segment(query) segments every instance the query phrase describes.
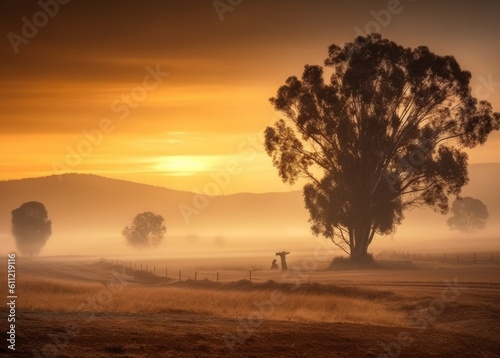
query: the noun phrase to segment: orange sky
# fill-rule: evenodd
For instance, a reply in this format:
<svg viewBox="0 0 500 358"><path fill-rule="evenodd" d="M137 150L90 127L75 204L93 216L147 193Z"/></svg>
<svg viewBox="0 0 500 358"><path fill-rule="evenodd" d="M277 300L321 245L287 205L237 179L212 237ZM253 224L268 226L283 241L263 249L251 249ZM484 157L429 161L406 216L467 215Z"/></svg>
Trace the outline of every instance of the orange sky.
<svg viewBox="0 0 500 358"><path fill-rule="evenodd" d="M374 18L389 6L387 1L360 1L353 5L328 1L245 1L224 14L222 22L211 1L72 1L60 8L33 37L18 45L16 53L9 39L9 33L22 34L23 16L30 20L41 9L35 1L4 1L0 6L4 19L0 26L2 32L0 79L0 180L47 175L63 172L92 173L183 190L202 190L207 183L220 181L221 193L281 191L296 189L282 184L263 149L260 138L265 126L278 118L268 101L289 75L300 75L305 64L323 64L329 44L350 41L361 31L378 26L383 36L406 46L426 45L438 54L455 56L463 68L472 72L472 89L482 99L488 99L500 112L500 41L499 3L494 1L461 2L401 1L391 19L381 17L378 25L373 25ZM500 162L500 134L494 133L486 146L470 151L470 163ZM84 132L91 133L94 144L89 144ZM77 158L69 153L79 150L85 154ZM156 78L151 74L157 67L161 73ZM106 133L95 135L99 127Z"/></svg>

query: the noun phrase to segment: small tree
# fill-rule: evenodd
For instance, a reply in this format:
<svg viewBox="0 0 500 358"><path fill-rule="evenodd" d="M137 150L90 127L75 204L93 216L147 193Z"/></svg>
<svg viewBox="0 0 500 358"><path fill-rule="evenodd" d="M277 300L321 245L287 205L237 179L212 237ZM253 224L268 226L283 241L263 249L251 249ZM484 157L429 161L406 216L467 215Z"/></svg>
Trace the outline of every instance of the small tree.
<svg viewBox="0 0 500 358"><path fill-rule="evenodd" d="M122 232L128 243L136 247L144 248L150 246L157 246L163 239L167 230L163 223L164 219L161 215L157 215L151 212L143 212L135 217L131 226L130 227L126 226Z"/></svg>
<svg viewBox="0 0 500 358"><path fill-rule="evenodd" d="M48 218L48 214L46 208L42 203L34 201L23 203L19 208L12 211L12 232L16 240L16 245L18 249L22 254L31 256L34 255L38 255L41 249L46 243L52 232L51 229L51 222Z"/></svg>
<svg viewBox="0 0 500 358"><path fill-rule="evenodd" d="M465 197L460 199L456 199L453 203L451 209L453 216L448 219L447 223L451 230L457 230L463 233L472 233L484 229L487 220L489 216L487 208L485 204L481 200L470 197Z"/></svg>

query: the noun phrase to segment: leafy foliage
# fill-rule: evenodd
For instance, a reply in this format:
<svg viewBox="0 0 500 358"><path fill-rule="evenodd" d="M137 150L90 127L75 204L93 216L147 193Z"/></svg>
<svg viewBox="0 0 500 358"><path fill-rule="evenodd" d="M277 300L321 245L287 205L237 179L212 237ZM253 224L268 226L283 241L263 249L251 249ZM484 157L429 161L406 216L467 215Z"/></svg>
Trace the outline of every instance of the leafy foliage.
<svg viewBox="0 0 500 358"><path fill-rule="evenodd" d="M481 200L470 197L463 197L465 198L456 199L453 203L451 209L453 216L448 219L447 222L451 230L457 230L464 233L472 233L484 229L489 215L486 205Z"/></svg>
<svg viewBox="0 0 500 358"><path fill-rule="evenodd" d="M23 203L19 208L12 210L12 232L16 240L16 244L19 251L25 255L38 255L41 249L46 243L52 232L51 229L51 222L48 218L48 214L46 208L42 203L34 201Z"/></svg>
<svg viewBox="0 0 500 358"><path fill-rule="evenodd" d="M161 215L157 215L151 212L143 212L135 217L131 226L130 227L126 226L122 232L128 243L136 247L144 248L150 246L157 246L163 239L167 230L163 223L164 219Z"/></svg>
<svg viewBox="0 0 500 358"><path fill-rule="evenodd" d="M305 205L309 211L313 234L327 237L349 254L366 257L368 247L376 233L381 235L391 233L402 222L404 209L414 206L428 205L443 213L448 212L448 195L459 195L461 188L468 182L467 156L461 149L483 144L491 132L500 128L500 113L494 113L489 102L476 100L471 94L470 73L461 69L453 56L437 56L424 46L413 49L401 47L375 33L342 46L330 45L325 65L331 73L329 84L325 80L324 67L306 65L301 79L291 76L278 90L276 97L269 99L276 109L286 117L265 130L265 148L283 181L292 184L299 178L305 178L308 182L304 187Z"/></svg>

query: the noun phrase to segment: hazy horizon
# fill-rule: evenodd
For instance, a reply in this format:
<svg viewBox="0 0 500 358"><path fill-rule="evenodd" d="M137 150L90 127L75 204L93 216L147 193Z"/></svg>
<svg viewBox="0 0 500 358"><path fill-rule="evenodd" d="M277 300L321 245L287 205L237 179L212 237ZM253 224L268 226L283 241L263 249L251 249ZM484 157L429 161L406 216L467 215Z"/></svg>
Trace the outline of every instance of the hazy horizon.
<svg viewBox="0 0 500 358"><path fill-rule="evenodd" d="M147 182L121 178L103 174L95 173L67 172L63 173L48 173L47 175L35 176L16 177L0 179L0 182L28 179L47 178L52 177L58 181L61 182L65 176L75 174L86 175L90 175L123 181L132 183L152 186L166 189L193 193L193 190L176 189L169 186L167 182L163 183L153 184ZM303 189L301 185L297 185L291 186L287 185L277 190L265 191L263 188L263 191L242 191L225 194L221 192L221 193L213 196L241 194L262 194L271 193L294 192L302 192ZM469 166L492 165L496 165L500 164L500 160L499 162L486 162L470 163Z"/></svg>
<svg viewBox="0 0 500 358"><path fill-rule="evenodd" d="M0 181L0 191L4 191L3 200L0 204L0 240L4 245L2 250L15 249L15 241L10 229L10 211L27 201L37 200L45 204L53 224L53 234L41 252L40 256L67 255L161 256L165 258L206 256L211 257L251 256L289 249L297 255L312 254L317 248L326 249L335 257L344 253L323 237L316 237L311 233L301 191L266 193L238 193L213 197L205 208L185 219L180 210L181 204L193 207L193 200L197 194L99 176L75 174L62 176L62 182L56 177L4 181ZM480 251L500 250L500 241L497 234L500 230L500 199L498 191L490 191L500 179L500 164L479 164L470 166L471 181L463 190L462 196L471 196L481 200L487 205L490 215L485 230L469 235L449 230L445 220L451 215L442 215L426 208L407 211L402 225L391 235L376 237L370 248L370 252L377 253L396 250L426 253L475 250ZM163 243L158 247L142 250L129 246L120 231L130 223L135 215L143 211L152 211L163 216L166 222L167 232Z"/></svg>

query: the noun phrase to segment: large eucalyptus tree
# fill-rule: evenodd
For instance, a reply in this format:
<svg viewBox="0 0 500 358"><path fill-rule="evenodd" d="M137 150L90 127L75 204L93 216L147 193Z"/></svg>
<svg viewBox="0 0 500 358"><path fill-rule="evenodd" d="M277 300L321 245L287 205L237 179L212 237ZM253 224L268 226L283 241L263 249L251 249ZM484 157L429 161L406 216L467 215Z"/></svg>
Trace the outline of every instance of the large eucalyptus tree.
<svg viewBox="0 0 500 358"><path fill-rule="evenodd" d="M325 62L326 70L320 66L306 65L301 79L294 76L288 78L271 102L284 117L265 130L265 146L283 181L292 184L301 176L308 181L303 190L306 208L309 210L313 233L330 239L355 259L366 259L369 246L376 234L382 235L390 233L402 222L404 210L412 206L427 205L443 213L448 212L448 196L457 196L468 181L467 156L463 149L485 143L489 134L500 127L500 113L494 113L490 104L472 97L470 84L471 74L461 69L454 57L436 55L424 46L413 49L403 47L376 34L372 34L341 46L331 45ZM328 70L329 81L324 78Z"/></svg>

